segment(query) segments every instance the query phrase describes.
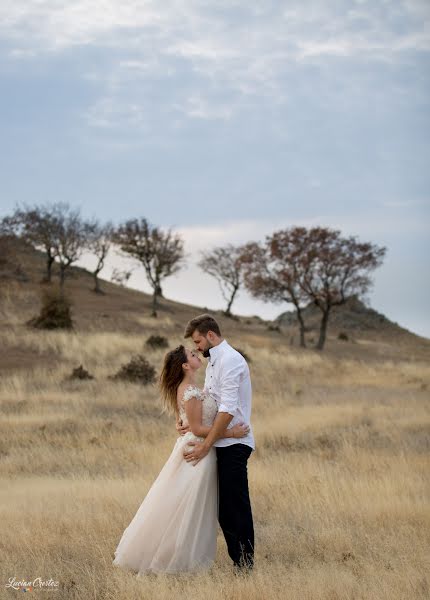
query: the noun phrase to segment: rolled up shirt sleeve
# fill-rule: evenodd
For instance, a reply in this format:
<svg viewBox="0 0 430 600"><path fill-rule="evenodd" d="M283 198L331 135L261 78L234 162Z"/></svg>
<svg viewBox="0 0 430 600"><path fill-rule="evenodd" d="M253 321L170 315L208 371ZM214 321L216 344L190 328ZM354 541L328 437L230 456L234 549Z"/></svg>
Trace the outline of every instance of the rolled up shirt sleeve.
<svg viewBox="0 0 430 600"><path fill-rule="evenodd" d="M233 365L229 365L227 369L223 374L221 382L220 399L220 403L218 408L218 412L227 413L233 416L236 416L238 412L239 402L239 387L241 382L244 366L240 363L234 363Z"/></svg>

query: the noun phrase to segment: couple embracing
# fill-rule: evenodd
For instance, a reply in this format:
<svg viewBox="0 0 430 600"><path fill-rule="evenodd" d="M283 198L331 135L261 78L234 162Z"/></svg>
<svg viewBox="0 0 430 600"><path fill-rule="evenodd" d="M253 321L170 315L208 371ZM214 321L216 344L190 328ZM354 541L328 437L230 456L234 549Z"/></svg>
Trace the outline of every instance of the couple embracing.
<svg viewBox="0 0 430 600"><path fill-rule="evenodd" d="M160 380L160 386L165 407L176 416L176 428L180 434L171 454L121 538L115 553L114 565L137 571L138 576L151 572L162 573L194 572L209 569L216 555L217 520L221 526L234 567L237 572L249 572L254 564L254 533L247 474L247 461L255 446L250 424L252 391L248 365L242 355L229 345L222 335L218 324L211 315L204 314L190 321L186 327L184 337L193 339L195 349L191 350L181 345L166 354ZM198 352L208 359L204 390L196 386L196 373L202 364Z"/></svg>

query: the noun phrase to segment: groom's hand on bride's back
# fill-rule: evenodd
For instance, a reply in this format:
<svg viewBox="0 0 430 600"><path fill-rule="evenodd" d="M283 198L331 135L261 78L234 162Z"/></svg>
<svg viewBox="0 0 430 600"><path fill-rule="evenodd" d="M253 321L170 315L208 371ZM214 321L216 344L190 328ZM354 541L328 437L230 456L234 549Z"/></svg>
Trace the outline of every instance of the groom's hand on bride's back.
<svg viewBox="0 0 430 600"><path fill-rule="evenodd" d="M250 427L244 423L239 423L230 429L231 435L231 437L236 438L240 438L245 436L249 433L250 429Z"/></svg>
<svg viewBox="0 0 430 600"><path fill-rule="evenodd" d="M183 426L182 421L177 421L176 424L176 428L177 432L181 435L185 435L186 433L190 431L190 427L188 425L184 425Z"/></svg>

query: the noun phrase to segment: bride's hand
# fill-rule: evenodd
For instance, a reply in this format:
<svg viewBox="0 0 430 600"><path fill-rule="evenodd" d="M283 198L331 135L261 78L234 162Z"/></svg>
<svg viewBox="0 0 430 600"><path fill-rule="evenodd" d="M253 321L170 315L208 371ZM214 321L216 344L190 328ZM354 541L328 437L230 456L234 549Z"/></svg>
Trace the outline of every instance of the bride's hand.
<svg viewBox="0 0 430 600"><path fill-rule="evenodd" d="M190 427L188 425L184 425L182 424L182 420L180 420L176 422L176 428L177 432L181 435L185 435L186 433L190 431Z"/></svg>
<svg viewBox="0 0 430 600"><path fill-rule="evenodd" d="M249 426L243 423L240 423L231 428L230 432L231 430L232 437L237 438L241 438L245 436L249 433L250 429Z"/></svg>

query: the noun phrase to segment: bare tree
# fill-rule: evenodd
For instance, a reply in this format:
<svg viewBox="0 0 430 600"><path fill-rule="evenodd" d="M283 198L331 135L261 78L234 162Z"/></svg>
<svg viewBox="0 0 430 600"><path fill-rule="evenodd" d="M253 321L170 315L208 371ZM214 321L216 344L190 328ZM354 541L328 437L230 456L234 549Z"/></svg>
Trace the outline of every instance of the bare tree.
<svg viewBox="0 0 430 600"><path fill-rule="evenodd" d="M43 281L47 282L51 282L52 274L52 266L55 260L56 254L56 250L54 246L54 242L57 231L57 223L56 218L53 213L55 213L55 207L49 207L45 205L37 205L33 207L24 206L23 208L16 208L14 212L11 216L6 218L8 227L13 230L16 235L29 243L38 250L42 250L46 256L46 274Z"/></svg>
<svg viewBox="0 0 430 600"><path fill-rule="evenodd" d="M115 268L112 270L111 277L111 281L121 286L125 286L132 274L132 270L122 270Z"/></svg>
<svg viewBox="0 0 430 600"><path fill-rule="evenodd" d="M243 254L243 259L245 263L245 284L248 290L254 297L259 298L266 302L272 302L279 303L286 302L294 305L299 325L300 339L300 346L305 348L305 326L303 311L307 301L307 297L300 284L300 278L303 267L301 263L302 257L305 253L305 229L296 227L291 230L284 236L283 243L279 243L280 233L267 236L264 244L250 243L245 246Z"/></svg>
<svg viewBox="0 0 430 600"><path fill-rule="evenodd" d="M114 230L112 224L108 223L101 225L97 222L95 222L89 232L88 237L88 249L96 256L97 260L96 268L93 272L94 284L94 293L104 294L103 290L101 289L98 276L104 267L106 258L112 243L113 232Z"/></svg>
<svg viewBox="0 0 430 600"><path fill-rule="evenodd" d="M115 232L114 239L122 251L139 261L144 267L148 281L152 288L153 293L152 316L157 317L158 298L162 296L161 284L162 280L178 271L182 266L184 257L183 242L179 235L173 234L171 230L163 231L157 227L150 225L145 218L130 220L119 226Z"/></svg>
<svg viewBox="0 0 430 600"><path fill-rule="evenodd" d="M243 247L239 246L237 247L230 244L223 247L217 247L210 251L206 252L202 252L202 259L198 262L198 266L206 273L214 277L218 282L222 294L227 303L225 314L231 317L231 307L238 291L243 283L244 266Z"/></svg>
<svg viewBox="0 0 430 600"><path fill-rule="evenodd" d="M10 259L11 251L11 242L15 237L14 228L10 221L10 217L5 217L0 220L0 267L6 265Z"/></svg>
<svg viewBox="0 0 430 600"><path fill-rule="evenodd" d="M15 228L12 217L10 216L6 216L1 219L0 220L0 235L13 238L16 234L15 232Z"/></svg>
<svg viewBox="0 0 430 600"><path fill-rule="evenodd" d="M95 225L82 219L79 209L72 208L66 203L59 203L53 206L52 214L55 224L53 245L56 257L58 259L60 272L60 289L63 290L67 271L71 265L79 259L85 249L88 245L89 237L94 229Z"/></svg>
<svg viewBox="0 0 430 600"><path fill-rule="evenodd" d="M300 279L301 287L310 300L320 309L322 314L317 349L322 350L325 344L327 327L331 310L333 306L344 304L348 298L354 295L359 296L365 294L373 284L369 273L381 265L387 249L368 242L359 242L354 235L347 238L342 237L340 231L316 226L308 231L307 240L307 250L304 260L306 266Z"/></svg>

